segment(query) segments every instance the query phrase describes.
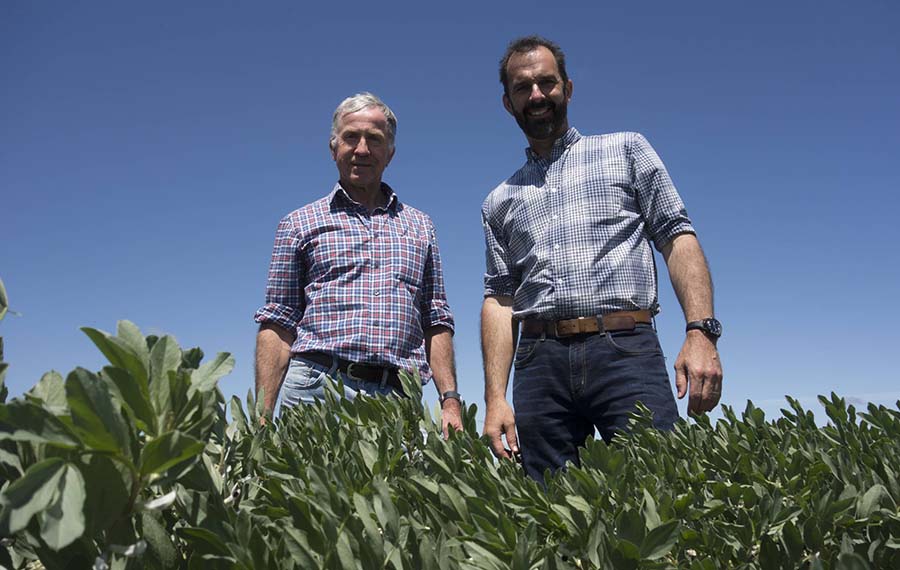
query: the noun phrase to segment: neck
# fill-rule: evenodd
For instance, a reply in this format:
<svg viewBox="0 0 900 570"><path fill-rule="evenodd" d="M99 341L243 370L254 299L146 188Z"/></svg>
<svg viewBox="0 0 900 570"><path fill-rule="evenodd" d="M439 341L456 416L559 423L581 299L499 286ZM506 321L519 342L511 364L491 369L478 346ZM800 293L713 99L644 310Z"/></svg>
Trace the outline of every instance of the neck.
<svg viewBox="0 0 900 570"><path fill-rule="evenodd" d="M341 181L341 184L351 199L355 201L366 208L371 212L377 208L386 206L387 202L387 197L381 190L381 183L365 186L355 186Z"/></svg>
<svg viewBox="0 0 900 570"><path fill-rule="evenodd" d="M530 137L527 137L531 150L540 157L546 159L550 157L554 143L568 132L569 128L567 121L565 124L561 126L560 130L549 137L544 139L534 139Z"/></svg>

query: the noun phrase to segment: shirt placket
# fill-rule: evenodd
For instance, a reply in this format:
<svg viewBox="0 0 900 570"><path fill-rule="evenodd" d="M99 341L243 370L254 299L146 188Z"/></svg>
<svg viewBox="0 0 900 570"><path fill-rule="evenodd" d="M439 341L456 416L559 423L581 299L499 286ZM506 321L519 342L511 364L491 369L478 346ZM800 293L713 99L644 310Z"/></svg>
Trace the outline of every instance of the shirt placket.
<svg viewBox="0 0 900 570"><path fill-rule="evenodd" d="M547 194L547 199L549 207L549 228L546 234L548 241L545 245L551 260L550 265L551 269L552 289L551 298L555 307L557 305L556 300L564 297L563 292L565 285L565 243L562 236L560 218L564 206L563 201L564 197L562 189L562 167L564 163L564 154L557 159L551 162L545 175Z"/></svg>

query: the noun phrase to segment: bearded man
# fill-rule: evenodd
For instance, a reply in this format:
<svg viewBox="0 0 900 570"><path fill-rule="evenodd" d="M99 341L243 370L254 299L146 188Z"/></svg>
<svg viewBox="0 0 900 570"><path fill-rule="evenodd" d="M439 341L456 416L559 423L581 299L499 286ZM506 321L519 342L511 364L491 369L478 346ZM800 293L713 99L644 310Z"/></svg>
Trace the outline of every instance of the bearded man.
<svg viewBox="0 0 900 570"><path fill-rule="evenodd" d="M686 339L675 364L678 398L689 394L688 411L696 413L712 410L720 400L722 372L716 345L722 327L714 317L712 283L704 255L682 201L657 154L641 134L627 132L585 137L569 126L566 109L574 93L562 50L555 43L535 35L512 41L500 63L503 108L513 116L528 140L527 163L490 193L482 207L487 257L481 334L485 374L486 412L484 430L497 457L521 456L528 475L541 481L546 469L556 470L578 460L578 447L597 430L606 441L627 426L628 417L639 401L652 410L654 427L671 430L678 414L653 320L659 309L655 264L651 243L661 252L686 319ZM513 410L505 398L510 369L514 367Z"/></svg>

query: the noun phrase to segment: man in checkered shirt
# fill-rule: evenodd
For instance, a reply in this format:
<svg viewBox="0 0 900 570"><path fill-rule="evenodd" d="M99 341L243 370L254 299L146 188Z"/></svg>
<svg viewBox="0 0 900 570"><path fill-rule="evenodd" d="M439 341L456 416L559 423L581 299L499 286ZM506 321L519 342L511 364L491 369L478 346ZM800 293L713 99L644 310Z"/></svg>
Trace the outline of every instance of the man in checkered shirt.
<svg viewBox="0 0 900 570"><path fill-rule="evenodd" d="M678 398L689 394L688 411L696 413L712 410L720 400L722 372L716 346L722 327L714 317L712 285L706 261L682 202L658 156L644 137L634 132L584 137L567 123L567 106L574 90L559 46L543 38L532 36L512 41L499 66L504 106L525 133L529 145L526 164L489 194L482 209L487 261L482 326L486 411L484 428L496 456L510 458L519 454L529 475L540 481L546 469L556 470L578 459L578 449L596 428L606 441L624 427L638 400L653 411L655 427L670 430L678 416L663 357L652 321L658 310L656 271L651 243L662 253L687 322L685 342L675 364ZM514 412L505 398L510 369L515 368L513 391Z"/></svg>
<svg viewBox="0 0 900 570"><path fill-rule="evenodd" d="M265 305L257 311L256 388L264 391L265 409L271 414L283 384L282 406L310 403L323 397L327 379L341 375L347 399L362 394L402 394L398 371L418 371L424 383L433 378L440 397L444 432L451 425L461 430L459 395L456 391L452 338L454 322L446 297L440 256L433 223L426 214L400 201L392 189L382 181L382 173L393 157L397 123L395 115L380 99L366 92L344 100L335 110L329 146L340 177L330 194L285 216L278 226L268 277Z"/></svg>

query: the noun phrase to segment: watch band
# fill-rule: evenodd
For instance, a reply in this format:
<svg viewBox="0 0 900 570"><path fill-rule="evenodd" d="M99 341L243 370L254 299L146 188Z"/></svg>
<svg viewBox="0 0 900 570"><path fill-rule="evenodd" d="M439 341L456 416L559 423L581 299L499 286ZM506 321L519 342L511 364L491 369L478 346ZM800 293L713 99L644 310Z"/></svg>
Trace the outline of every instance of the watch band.
<svg viewBox="0 0 900 570"><path fill-rule="evenodd" d="M722 328L721 323L716 319L712 317L694 321L688 322L685 328L686 332L692 330L700 330L716 338L720 337L722 333Z"/></svg>
<svg viewBox="0 0 900 570"><path fill-rule="evenodd" d="M461 403L461 396L458 391L454 390L443 392L440 397L440 403L443 407L444 402L449 399L455 399Z"/></svg>

